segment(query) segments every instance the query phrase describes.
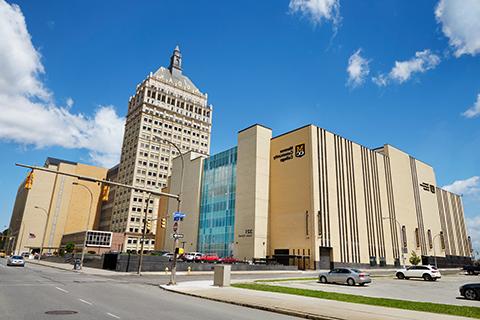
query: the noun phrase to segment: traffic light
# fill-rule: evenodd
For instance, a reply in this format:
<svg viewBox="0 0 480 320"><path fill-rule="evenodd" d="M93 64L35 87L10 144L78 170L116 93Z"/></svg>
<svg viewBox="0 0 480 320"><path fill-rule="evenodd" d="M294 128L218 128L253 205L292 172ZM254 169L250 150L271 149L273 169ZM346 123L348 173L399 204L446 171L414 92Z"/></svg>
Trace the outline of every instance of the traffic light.
<svg viewBox="0 0 480 320"><path fill-rule="evenodd" d="M108 201L109 197L110 187L109 185L102 185L102 187L101 200L105 202L106 201Z"/></svg>
<svg viewBox="0 0 480 320"><path fill-rule="evenodd" d="M161 218L161 228L164 228L165 230L166 226L166 221L167 223L166 218Z"/></svg>
<svg viewBox="0 0 480 320"><path fill-rule="evenodd" d="M150 233L152 229L152 222L149 220L147 220L146 223L145 228L146 226L146 233Z"/></svg>
<svg viewBox="0 0 480 320"><path fill-rule="evenodd" d="M32 171L34 170L30 171L26 179L24 187L25 189L30 190L32 188L34 175Z"/></svg>

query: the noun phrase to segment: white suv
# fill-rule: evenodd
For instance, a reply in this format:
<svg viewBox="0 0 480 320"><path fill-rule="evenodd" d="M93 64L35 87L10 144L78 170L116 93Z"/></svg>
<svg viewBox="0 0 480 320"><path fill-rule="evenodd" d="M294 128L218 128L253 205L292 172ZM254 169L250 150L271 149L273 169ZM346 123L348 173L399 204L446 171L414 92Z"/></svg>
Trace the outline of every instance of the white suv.
<svg viewBox="0 0 480 320"><path fill-rule="evenodd" d="M399 279L422 278L426 281L435 281L441 278L441 274L436 267L428 265L429 266L411 266L404 269L400 269L396 271L396 277Z"/></svg>

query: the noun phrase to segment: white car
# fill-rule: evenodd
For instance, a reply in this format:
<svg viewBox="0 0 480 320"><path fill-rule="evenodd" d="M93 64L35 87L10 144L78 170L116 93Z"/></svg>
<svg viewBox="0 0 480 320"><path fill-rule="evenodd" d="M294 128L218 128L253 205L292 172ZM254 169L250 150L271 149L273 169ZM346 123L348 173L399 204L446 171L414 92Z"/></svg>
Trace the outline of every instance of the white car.
<svg viewBox="0 0 480 320"><path fill-rule="evenodd" d="M441 274L436 267L427 265L429 266L411 266L404 269L400 269L396 271L396 277L399 279L422 278L426 281L435 281L441 278Z"/></svg>
<svg viewBox="0 0 480 320"><path fill-rule="evenodd" d="M16 255L8 257L7 262L7 266L19 266L24 267L25 265L25 261L23 257L18 255Z"/></svg>
<svg viewBox="0 0 480 320"><path fill-rule="evenodd" d="M186 253L183 258L185 260L183 261L193 262L203 256L203 254L198 252L188 252L190 253Z"/></svg>

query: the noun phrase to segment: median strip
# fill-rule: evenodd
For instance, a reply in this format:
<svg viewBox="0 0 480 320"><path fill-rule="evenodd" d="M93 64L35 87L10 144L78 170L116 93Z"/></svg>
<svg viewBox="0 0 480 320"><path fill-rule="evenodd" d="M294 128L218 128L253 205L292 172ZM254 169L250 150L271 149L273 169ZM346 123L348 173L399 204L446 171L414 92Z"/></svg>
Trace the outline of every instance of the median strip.
<svg viewBox="0 0 480 320"><path fill-rule="evenodd" d="M402 309L415 311L419 311L442 314L467 317L480 319L480 307L463 306L440 304L425 302L421 302L383 298L370 297L357 295L320 291L316 290L302 289L279 286L274 286L257 283L239 283L237 284L232 284L233 287L254 290L288 294L316 298L339 301L353 303Z"/></svg>

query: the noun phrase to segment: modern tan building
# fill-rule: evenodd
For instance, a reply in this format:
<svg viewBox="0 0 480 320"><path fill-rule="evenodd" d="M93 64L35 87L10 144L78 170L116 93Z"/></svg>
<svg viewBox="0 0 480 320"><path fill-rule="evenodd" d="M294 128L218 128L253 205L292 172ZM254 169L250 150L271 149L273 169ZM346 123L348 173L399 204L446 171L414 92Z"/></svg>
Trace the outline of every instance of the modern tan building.
<svg viewBox="0 0 480 320"><path fill-rule="evenodd" d="M187 153L181 211L187 215L179 227L179 232L184 234L182 245L187 251L211 252L223 256L232 255L239 259L273 259L285 264L295 264L308 269L327 269L333 266L348 265L366 267L401 265L414 251L423 258L423 263L432 263L435 255L440 266L460 265L470 259L471 250L460 196L443 190L437 186L434 169L429 165L388 144L376 149L370 149L313 125L308 125L272 138L272 130L258 124L238 132L238 146L210 157L191 153ZM172 221L169 217L165 235L157 237L157 248L171 250ZM174 162L170 192L178 193L181 166L177 158ZM163 214L175 211L176 201L170 200Z"/></svg>
<svg viewBox="0 0 480 320"><path fill-rule="evenodd" d="M180 51L176 46L170 60L169 68L160 67L156 72L152 73L137 86L135 94L129 101L124 137L117 181L126 184L158 191L165 187L167 183L167 178L171 173L172 159L179 154L192 150L205 155L209 154L212 117L212 106L207 103L207 93L202 93L182 71L182 59ZM126 232L125 250L134 251L140 250L144 215L146 209L148 220L156 219L159 200L156 196L149 199L146 194L116 187L115 196L111 216L111 232ZM145 242L144 250L153 250L155 241L152 237ZM157 231L153 228L150 238ZM172 144L178 146L179 152Z"/></svg>
<svg viewBox="0 0 480 320"><path fill-rule="evenodd" d="M53 252L58 251L63 235L87 230L96 229L99 223L100 199L101 187L96 183L78 180L74 178L42 171L34 170L33 175L33 181L31 189L25 189L25 181L21 183L18 189L9 228L11 240L8 248L18 253L23 252L38 252L43 243L44 251ZM107 169L54 158L47 158L44 166L52 170L105 179ZM77 181L79 186L72 183ZM44 231L47 222L46 234Z"/></svg>

